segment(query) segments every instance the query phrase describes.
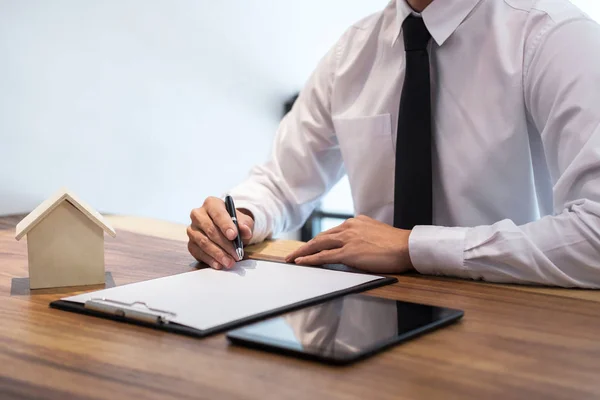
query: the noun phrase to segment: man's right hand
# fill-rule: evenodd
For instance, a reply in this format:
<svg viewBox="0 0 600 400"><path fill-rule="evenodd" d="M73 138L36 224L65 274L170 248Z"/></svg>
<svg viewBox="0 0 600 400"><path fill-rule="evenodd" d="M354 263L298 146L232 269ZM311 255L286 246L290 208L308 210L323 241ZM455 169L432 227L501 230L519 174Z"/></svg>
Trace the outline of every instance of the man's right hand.
<svg viewBox="0 0 600 400"><path fill-rule="evenodd" d="M231 268L238 259L232 241L237 235L236 227L226 209L224 201L215 197L208 197L200 208L193 209L190 215L191 224L187 229L188 239L188 250L193 257L215 269ZM247 209L237 209L237 217L241 235L244 244L248 243L252 237L254 222L252 215Z"/></svg>

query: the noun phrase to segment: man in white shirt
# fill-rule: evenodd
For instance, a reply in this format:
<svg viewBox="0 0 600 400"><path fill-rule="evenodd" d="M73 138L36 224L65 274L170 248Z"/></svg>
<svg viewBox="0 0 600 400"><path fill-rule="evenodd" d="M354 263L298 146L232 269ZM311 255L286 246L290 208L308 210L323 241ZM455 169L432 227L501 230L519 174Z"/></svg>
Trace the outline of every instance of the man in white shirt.
<svg viewBox="0 0 600 400"><path fill-rule="evenodd" d="M230 191L239 209L240 234L248 244L300 227L322 196L347 172L357 217L321 234L287 258L301 264L342 263L375 273L398 273L409 271L490 281L592 288L600 287L600 26L566 0L392 0L384 10L352 25L319 64L277 132L270 162L254 168L247 180ZM230 241L237 234L220 198L208 198L202 207L192 211L188 246L192 256L216 268L232 268L236 256Z"/></svg>

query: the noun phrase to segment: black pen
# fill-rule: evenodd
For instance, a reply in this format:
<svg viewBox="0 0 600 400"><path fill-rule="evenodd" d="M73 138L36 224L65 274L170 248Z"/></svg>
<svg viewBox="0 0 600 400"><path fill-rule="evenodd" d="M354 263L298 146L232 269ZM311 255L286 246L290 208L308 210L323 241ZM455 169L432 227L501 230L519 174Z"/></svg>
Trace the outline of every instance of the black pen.
<svg viewBox="0 0 600 400"><path fill-rule="evenodd" d="M236 209L233 200L231 196L227 195L225 198L225 203L227 211L232 219L237 229L237 233L236 237L232 242L236 251L239 262L243 259L244 254L243 249L243 244L242 240L237 219Z"/></svg>

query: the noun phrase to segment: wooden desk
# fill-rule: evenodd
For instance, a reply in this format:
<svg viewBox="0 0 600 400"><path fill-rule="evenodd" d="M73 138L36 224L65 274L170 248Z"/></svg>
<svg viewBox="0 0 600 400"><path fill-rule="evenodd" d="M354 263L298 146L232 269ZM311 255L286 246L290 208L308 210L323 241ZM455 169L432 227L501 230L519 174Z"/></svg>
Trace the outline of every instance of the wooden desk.
<svg viewBox="0 0 600 400"><path fill-rule="evenodd" d="M373 295L465 309L465 316L462 322L397 347L350 367L337 368L228 345L224 335L196 339L102 319L75 314L48 308L48 302L72 293L64 290L47 290L33 294L11 291L11 280L27 276L26 244L14 240L14 220L0 218L0 398L91 398L187 399L192 398L221 399L271 398L410 399L518 398L571 399L600 397L600 302L480 283L415 276L400 276L397 284L372 291ZM189 271L193 259L188 255L185 242L118 230L117 239L106 238L106 263L117 285ZM278 252L272 243L269 248L258 249L272 256ZM191 307L210 307L214 305L198 304Z"/></svg>

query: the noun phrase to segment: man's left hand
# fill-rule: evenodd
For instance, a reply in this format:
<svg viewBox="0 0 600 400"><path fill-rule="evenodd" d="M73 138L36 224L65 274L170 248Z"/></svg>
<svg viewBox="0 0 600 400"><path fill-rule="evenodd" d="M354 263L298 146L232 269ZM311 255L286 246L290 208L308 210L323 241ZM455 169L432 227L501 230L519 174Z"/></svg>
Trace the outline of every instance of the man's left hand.
<svg viewBox="0 0 600 400"><path fill-rule="evenodd" d="M331 229L320 234L298 249L287 256L285 261L308 265L318 265L334 263L340 263L374 273L400 273L409 271L414 269L409 256L408 245L408 239L411 231L399 229L365 216L359 216L355 218L351 218L339 226Z"/></svg>

